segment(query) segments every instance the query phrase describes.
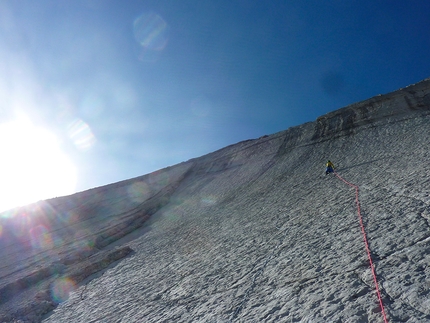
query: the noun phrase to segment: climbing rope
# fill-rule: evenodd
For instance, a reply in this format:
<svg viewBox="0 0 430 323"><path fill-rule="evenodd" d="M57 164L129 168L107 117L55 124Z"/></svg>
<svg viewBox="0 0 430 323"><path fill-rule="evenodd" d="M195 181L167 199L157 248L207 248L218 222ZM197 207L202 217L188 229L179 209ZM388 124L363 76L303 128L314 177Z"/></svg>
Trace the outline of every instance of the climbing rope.
<svg viewBox="0 0 430 323"><path fill-rule="evenodd" d="M355 201L357 206L357 210L366 250L368 257L373 278L380 307L383 315L384 323L388 323L383 304L381 294L379 288L375 271L367 238L362 218L359 200L359 190L358 186L351 183L342 178L340 175L335 172L334 173L337 177L346 184L354 188L356 195ZM229 322L233 322L234 320L242 310L250 296L257 284L257 280L262 274L268 264L275 256L276 252L279 252L286 236L287 235L282 235L282 236L278 243L253 276L251 284L245 292L242 300L230 317ZM277 226L278 233L282 233L282 228ZM298 217L297 215L287 223Z"/></svg>
<svg viewBox="0 0 430 323"><path fill-rule="evenodd" d="M357 211L363 236L364 241L367 254L374 282L379 303L384 320L385 323L389 322L388 321L385 313L381 295L379 288L375 271L368 242L365 230L361 213L360 205L359 200L359 188L358 186L347 181L341 177L338 173L334 172L335 176L348 185L355 189L355 200L357 207Z"/></svg>

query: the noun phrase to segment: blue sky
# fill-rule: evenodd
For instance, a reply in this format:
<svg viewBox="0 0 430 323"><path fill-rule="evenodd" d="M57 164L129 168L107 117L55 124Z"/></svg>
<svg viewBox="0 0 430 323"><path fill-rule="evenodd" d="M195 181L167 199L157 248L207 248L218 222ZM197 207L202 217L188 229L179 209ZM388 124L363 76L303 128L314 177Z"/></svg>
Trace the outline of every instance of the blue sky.
<svg viewBox="0 0 430 323"><path fill-rule="evenodd" d="M412 84L430 76L430 1L348 1L160 0L156 1L110 0L0 0L0 131L6 139L1 148L3 161L0 165L0 177L10 178L0 184L0 194L10 201L4 208L38 199L62 195L142 175L205 154L234 143L274 133L315 119L321 115L358 101ZM42 195L40 181L45 183Z"/></svg>

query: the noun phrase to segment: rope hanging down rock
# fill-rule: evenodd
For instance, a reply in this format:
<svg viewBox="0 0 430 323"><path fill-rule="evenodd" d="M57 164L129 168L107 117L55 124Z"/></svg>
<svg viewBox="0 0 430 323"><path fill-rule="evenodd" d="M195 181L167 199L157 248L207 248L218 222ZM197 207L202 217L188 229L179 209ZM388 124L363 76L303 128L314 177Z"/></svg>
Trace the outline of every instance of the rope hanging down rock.
<svg viewBox="0 0 430 323"><path fill-rule="evenodd" d="M361 230L362 232L366 250L369 261L370 267L372 274L379 303L384 320L385 323L388 323L383 304L382 299L377 280L377 278L371 256L370 248L368 242L365 230L361 213L360 205L359 200L359 188L358 186L347 181L341 177L338 173L334 172L335 176L348 185L355 189L355 196L356 194L355 200L357 207L357 211L360 223Z"/></svg>
<svg viewBox="0 0 430 323"><path fill-rule="evenodd" d="M357 206L357 210L366 250L368 257L373 278L379 303L383 317L384 323L388 323L388 321L384 308L381 295L379 288L375 271L367 238L362 218L359 200L359 190L358 186L347 181L334 171L335 176L337 177L346 184L354 188L355 190L355 201ZM253 291L256 285L256 281L262 274L265 268L270 261L280 249L286 236L284 234L274 249L270 254L265 260L259 269L254 273L252 280L251 285L246 291L241 302L240 303L232 314L229 320L230 323L234 321L234 320L241 311L249 298L250 295ZM280 233L282 232L280 227L276 226Z"/></svg>

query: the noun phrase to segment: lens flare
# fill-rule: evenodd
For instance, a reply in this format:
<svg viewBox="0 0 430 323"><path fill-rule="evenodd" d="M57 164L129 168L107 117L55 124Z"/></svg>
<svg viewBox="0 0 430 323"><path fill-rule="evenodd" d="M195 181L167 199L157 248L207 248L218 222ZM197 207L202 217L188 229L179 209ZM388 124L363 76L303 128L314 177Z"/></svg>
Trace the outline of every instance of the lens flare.
<svg viewBox="0 0 430 323"><path fill-rule="evenodd" d="M168 41L169 26L161 17L153 12L149 12L143 14L136 19L133 24L134 34L136 40L142 47L153 50L160 51L164 49Z"/></svg>
<svg viewBox="0 0 430 323"><path fill-rule="evenodd" d="M71 279L67 277L63 278L61 278L56 280L51 287L51 293L52 299L58 303L60 303L68 299L70 293L76 290L76 286L75 282Z"/></svg>
<svg viewBox="0 0 430 323"><path fill-rule="evenodd" d="M180 216L179 215L179 214L172 210L173 211L168 211L163 213L163 216L166 217L167 220L174 222L179 221Z"/></svg>
<svg viewBox="0 0 430 323"><path fill-rule="evenodd" d="M32 227L32 221L31 217L27 215L27 213L23 212L25 213L16 214L14 218L15 219L13 233L15 237L20 238L27 237L28 233L28 229Z"/></svg>
<svg viewBox="0 0 430 323"><path fill-rule="evenodd" d="M78 149L85 151L90 149L95 144L96 140L88 124L83 121L79 119L75 119L75 120L71 122L68 126L67 132L70 138Z"/></svg>
<svg viewBox="0 0 430 323"><path fill-rule="evenodd" d="M79 219L79 215L76 212L72 211L68 211L66 212L62 212L57 214L57 217L63 222L69 225L76 223Z"/></svg>
<svg viewBox="0 0 430 323"><path fill-rule="evenodd" d="M81 252L86 251L91 251L94 247L94 241L90 238L92 235L90 230L88 230L82 229L75 232L74 236L75 238L75 243L73 243L73 247Z"/></svg>
<svg viewBox="0 0 430 323"><path fill-rule="evenodd" d="M39 225L29 230L30 235L31 243L34 249L50 249L54 246L53 240L51 235L46 227L42 225Z"/></svg>
<svg viewBox="0 0 430 323"><path fill-rule="evenodd" d="M203 207L210 206L211 206L217 203L217 199L215 197L209 196L207 197L205 197L201 199L201 204Z"/></svg>
<svg viewBox="0 0 430 323"><path fill-rule="evenodd" d="M165 186L169 184L171 180L169 174L166 172L162 170L158 170L160 171L156 171L150 174L149 175L148 183L152 186L153 185Z"/></svg>
<svg viewBox="0 0 430 323"><path fill-rule="evenodd" d="M139 60L146 63L155 63L159 58L161 53L168 43L169 33L169 25L157 14L153 12L144 13L134 20L133 24L134 38L140 46L140 51L138 55Z"/></svg>
<svg viewBox="0 0 430 323"><path fill-rule="evenodd" d="M134 183L127 189L127 193L129 197L132 201L136 203L140 203L146 200L149 196L150 189L146 183L142 181L141 181Z"/></svg>

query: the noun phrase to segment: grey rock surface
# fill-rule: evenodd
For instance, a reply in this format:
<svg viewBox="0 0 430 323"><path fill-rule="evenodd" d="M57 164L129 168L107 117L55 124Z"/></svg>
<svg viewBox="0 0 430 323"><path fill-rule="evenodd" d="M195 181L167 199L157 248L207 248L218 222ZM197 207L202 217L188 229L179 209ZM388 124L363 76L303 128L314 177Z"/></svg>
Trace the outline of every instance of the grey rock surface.
<svg viewBox="0 0 430 323"><path fill-rule="evenodd" d="M354 189L332 175L324 175L326 159L333 160L339 175L359 187L360 207L388 322L430 322L430 163L430 80L346 107L321 117L316 121L257 139L241 142L204 156L144 176L69 196L46 201L13 212L15 216L3 217L2 256L0 291L4 289L0 305L3 321L52 322L383 322L357 213ZM63 288L65 296L55 303L56 281L65 277L69 283ZM94 263L105 263L83 275L72 275L73 268L91 268ZM4 288L22 279L31 281L14 291ZM23 221L23 212L33 215L31 223ZM35 279L29 279L37 268L41 268ZM50 282L42 291L36 287ZM109 254L122 254L110 260ZM34 234L17 234L26 230ZM24 313L21 308L33 309Z"/></svg>

